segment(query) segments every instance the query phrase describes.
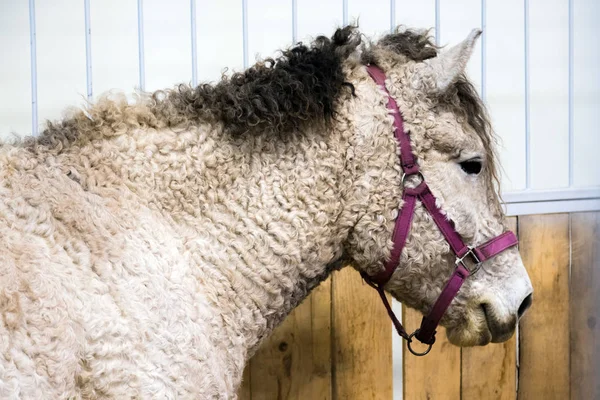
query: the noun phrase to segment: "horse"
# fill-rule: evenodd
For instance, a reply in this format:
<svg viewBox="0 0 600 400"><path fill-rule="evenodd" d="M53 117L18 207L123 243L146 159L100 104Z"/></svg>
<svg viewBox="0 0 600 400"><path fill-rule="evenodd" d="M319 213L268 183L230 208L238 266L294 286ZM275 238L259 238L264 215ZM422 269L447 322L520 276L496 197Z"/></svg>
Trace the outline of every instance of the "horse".
<svg viewBox="0 0 600 400"><path fill-rule="evenodd" d="M465 243L476 247L507 230L498 190L496 142L486 109L464 72L480 31L446 51L434 46L426 31L399 28L375 41L364 37L355 25L337 29L331 37L319 36L306 43L297 44L246 69L194 87L184 84L152 93L139 92L134 100L113 92L48 124L40 135L0 144L0 398L9 399L235 398L245 365L259 345L309 293L335 270L352 267L369 278L383 272L394 248L393 228L407 200L405 194L425 178L439 211ZM507 341L531 301L532 285L515 246L480 264L480 270L467 278L441 319L451 343L462 347ZM455 255L427 208L417 200L398 265L378 288L425 314L431 311L447 280L457 268ZM420 173L405 176L400 156L402 149L394 135L395 117L386 105L392 99L397 103ZM385 72L385 88L369 77L368 65Z"/></svg>

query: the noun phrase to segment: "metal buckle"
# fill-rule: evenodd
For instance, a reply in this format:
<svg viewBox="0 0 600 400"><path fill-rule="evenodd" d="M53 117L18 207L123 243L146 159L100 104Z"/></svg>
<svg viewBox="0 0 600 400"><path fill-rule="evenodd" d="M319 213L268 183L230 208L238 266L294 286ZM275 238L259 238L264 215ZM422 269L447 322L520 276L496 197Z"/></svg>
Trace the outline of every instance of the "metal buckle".
<svg viewBox="0 0 600 400"><path fill-rule="evenodd" d="M407 342L407 347L408 349L413 355L418 356L424 356L428 354L431 350L433 345L435 343L435 339L434 338L434 343L430 344L426 345L428 346L426 350L425 351L420 353L416 351L411 347L412 339L419 331L419 329L418 329L409 335Z"/></svg>
<svg viewBox="0 0 600 400"><path fill-rule="evenodd" d="M461 264L468 270L470 275L474 274L479 270L481 266L481 262L473 250L474 249L472 246L468 246L468 252L466 253L461 257L457 257L455 263L456 267L460 264ZM466 263L464 261L469 255L472 256L475 263L473 268L472 269L468 267Z"/></svg>
<svg viewBox="0 0 600 400"><path fill-rule="evenodd" d="M425 181L425 179L423 175L419 170L418 172L411 174L409 174L403 173L401 179L401 184L404 188L405 180L406 178L412 176L416 175L420 177L421 178L421 182Z"/></svg>

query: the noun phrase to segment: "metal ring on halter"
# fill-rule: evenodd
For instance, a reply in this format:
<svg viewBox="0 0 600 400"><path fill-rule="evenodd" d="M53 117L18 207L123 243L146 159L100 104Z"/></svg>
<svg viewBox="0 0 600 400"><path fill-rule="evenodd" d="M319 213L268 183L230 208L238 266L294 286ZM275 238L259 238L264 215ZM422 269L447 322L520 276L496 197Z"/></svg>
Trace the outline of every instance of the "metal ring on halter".
<svg viewBox="0 0 600 400"><path fill-rule="evenodd" d="M429 347L425 350L426 351L420 353L415 351L411 346L412 340L412 338L419 332L418 328L416 331L411 334L408 338L407 343L408 350L414 355L417 356L424 356L428 354L432 348L432 347L434 343L426 345Z"/></svg>
<svg viewBox="0 0 600 400"><path fill-rule="evenodd" d="M459 263L463 265L469 272L470 276L476 273L480 268L482 263L477 256L473 250L473 247L469 246L468 247L468 252L464 255L461 257L457 257L455 263L458 266ZM464 259L469 255L473 258L475 262L475 266L471 269L465 264Z"/></svg>
<svg viewBox="0 0 600 400"><path fill-rule="evenodd" d="M405 183L405 179L408 177L415 175L419 176L421 178L421 182L425 181L423 174L419 171L413 174L409 174L403 173L401 179L401 184L403 187Z"/></svg>

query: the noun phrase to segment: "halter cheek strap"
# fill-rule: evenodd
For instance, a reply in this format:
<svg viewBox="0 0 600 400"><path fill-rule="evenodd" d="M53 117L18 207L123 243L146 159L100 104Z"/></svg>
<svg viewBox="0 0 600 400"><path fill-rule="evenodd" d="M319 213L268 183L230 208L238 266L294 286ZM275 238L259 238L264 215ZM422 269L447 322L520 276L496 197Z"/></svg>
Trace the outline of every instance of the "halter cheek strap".
<svg viewBox="0 0 600 400"><path fill-rule="evenodd" d="M455 297L466 278L476 272L482 263L503 251L519 243L513 232L508 231L477 247L468 247L455 229L452 221L447 218L436 204L436 200L421 173L412 149L409 136L404 129L402 116L396 102L385 87L385 74L378 66L368 65L367 70L374 81L388 96L387 107L394 117L394 134L400 146L400 161L403 172L402 185L407 177L417 174L422 180L416 188L403 188L403 205L396 220L392 238L393 244L390 258L384 265L385 269L373 277L361 272L362 277L369 285L377 290L398 334L408 341L408 348L413 354L421 356L427 354L435 341L436 329L441 319ZM419 329L409 335L393 312L385 294L384 289L399 264L400 258L408 236L417 200L421 202L432 217L456 256L456 267L452 275L428 314L423 318ZM412 337L430 346L424 353L415 352L411 347ZM469 257L473 266L469 268L466 261Z"/></svg>

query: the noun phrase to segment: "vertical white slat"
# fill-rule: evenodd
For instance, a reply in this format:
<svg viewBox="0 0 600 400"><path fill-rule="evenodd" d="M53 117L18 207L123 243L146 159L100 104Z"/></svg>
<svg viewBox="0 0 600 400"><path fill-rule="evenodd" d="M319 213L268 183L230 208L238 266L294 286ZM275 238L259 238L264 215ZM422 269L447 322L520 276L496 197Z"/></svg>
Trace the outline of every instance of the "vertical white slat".
<svg viewBox="0 0 600 400"><path fill-rule="evenodd" d="M392 357L393 379L393 400L403 400L403 338L398 335L392 323ZM403 304L392 298L392 309L399 321L402 321L402 305Z"/></svg>
<svg viewBox="0 0 600 400"><path fill-rule="evenodd" d="M137 0L104 0L100 2L94 2L90 15L91 26L93 26L93 42L94 56L91 61L93 72L93 82L94 94L96 98L108 91L116 91L130 94L143 83L143 25L140 33L142 41L138 41L138 5ZM116 8L120 12L115 12Z"/></svg>
<svg viewBox="0 0 600 400"><path fill-rule="evenodd" d="M487 16L485 37L486 45L486 81L485 99L492 121L493 128L499 137L499 156L502 166L501 174L502 191L512 191L524 189L526 185L525 179L526 162L525 147L526 127L525 118L525 71L524 67L525 56L523 36L524 28L524 13L523 0L504 0L503 2L493 1L486 1L486 12Z"/></svg>
<svg viewBox="0 0 600 400"><path fill-rule="evenodd" d="M190 84L192 79L192 63L190 58L191 38L189 25L190 17L189 0L172 0L168 2L161 0L144 0L144 25L146 73L146 86L149 91L161 89L172 88L177 84L183 83Z"/></svg>
<svg viewBox="0 0 600 400"><path fill-rule="evenodd" d="M319 35L323 35L327 37L331 37L336 29L343 25L343 17L340 11L340 5L339 0L303 0L298 4L297 15L297 19L298 39L306 44ZM318 9L318 13L313 12Z"/></svg>
<svg viewBox="0 0 600 400"><path fill-rule="evenodd" d="M89 100L91 100L93 96L92 68L92 59L91 36L90 9L90 0L84 0L84 8L85 30L85 39L86 61L86 76L87 98Z"/></svg>
<svg viewBox="0 0 600 400"><path fill-rule="evenodd" d="M481 28L481 0L440 0L439 18L440 20L439 36L440 40L439 44L448 48L457 44L464 40L473 29L477 28ZM469 61L466 71L468 77L477 89L480 90L481 78L481 40L478 40ZM442 52L446 49L441 49Z"/></svg>
<svg viewBox="0 0 600 400"><path fill-rule="evenodd" d="M441 41L441 17L440 0L435 0L435 41L436 45L440 45Z"/></svg>
<svg viewBox="0 0 600 400"><path fill-rule="evenodd" d="M195 87L198 83L198 68L197 63L198 59L197 52L197 27L196 23L197 17L196 4L196 0L190 0L190 20L191 42L191 49L192 81L192 85Z"/></svg>
<svg viewBox="0 0 600 400"><path fill-rule="evenodd" d="M343 22L343 26L345 26L349 24L348 9L348 0L343 0L342 2L343 10L342 8Z"/></svg>
<svg viewBox="0 0 600 400"><path fill-rule="evenodd" d="M292 43L295 44L297 43L297 0L291 0L292 2Z"/></svg>
<svg viewBox="0 0 600 400"><path fill-rule="evenodd" d="M31 103L32 107L31 111L32 115L31 121L32 127L32 135L37 135L39 123L38 120L38 99L37 76L37 33L35 11L35 0L29 0L29 16L30 38L30 60L31 82Z"/></svg>
<svg viewBox="0 0 600 400"><path fill-rule="evenodd" d="M574 170L573 166L574 160L574 140L573 123L574 105L573 100L574 82L573 78L574 58L574 29L573 0L568 0L568 53L569 57L568 62L568 144L569 148L568 157L568 186L572 188L574 179Z"/></svg>
<svg viewBox="0 0 600 400"><path fill-rule="evenodd" d="M223 71L235 72L243 71L245 54L244 41L244 27L242 7L239 0L222 0L217 2L199 2L196 15L197 27L197 44L198 48L197 61L199 82L214 82L220 80Z"/></svg>
<svg viewBox="0 0 600 400"><path fill-rule="evenodd" d="M61 0L50 2L42 1L36 2L35 14L37 33L37 77L39 121L42 126L44 120L57 120L62 118L67 107L82 107L86 101L86 51L85 46L86 40L84 10L84 3L79 0Z"/></svg>
<svg viewBox="0 0 600 400"><path fill-rule="evenodd" d="M37 127L37 122L32 122L36 107L35 46L35 20L32 12L33 21L29 22L29 7L34 8L33 0L28 1L10 2L3 6L0 15L0 52L2 59L0 63L0 87L2 91L0 98L0 140L13 138L15 134L21 137L31 135L33 127Z"/></svg>
<svg viewBox="0 0 600 400"><path fill-rule="evenodd" d="M358 21L360 30L361 33L366 35L371 38L375 39L383 34L389 33L390 9L389 4L389 0L373 0L367 1L353 0L348 2L348 10L350 22L354 22Z"/></svg>
<svg viewBox="0 0 600 400"><path fill-rule="evenodd" d="M524 0L524 36L523 40L524 44L524 65L525 79L524 83L525 99L525 189L531 189L531 125L530 118L531 120L530 77L530 23L529 0Z"/></svg>
<svg viewBox="0 0 600 400"><path fill-rule="evenodd" d="M573 166L573 185L578 187L593 186L600 186L600 158L597 153L600 148L600 135L597 130L600 125L600 45L600 2L596 0L574 0L572 5L573 19L572 23L573 35L573 67L571 79L573 80L573 114L572 118L573 130Z"/></svg>
<svg viewBox="0 0 600 400"><path fill-rule="evenodd" d="M396 27L396 21L395 19L396 15L396 11L395 7L396 5L396 1L394 0L390 0L390 15L389 13L390 19L390 33L393 33Z"/></svg>
<svg viewBox="0 0 600 400"><path fill-rule="evenodd" d="M268 0L254 0L251 7L248 8L248 30L249 40L248 44L250 60L250 64L254 64L256 58L263 59L267 57L276 56L277 51L284 48L288 48L291 44L291 39L289 34L289 30L292 24L292 16L291 3L287 1L275 2Z"/></svg>
<svg viewBox="0 0 600 400"><path fill-rule="evenodd" d="M480 25L482 30L482 34L480 38L481 46L481 89L480 91L482 100L485 102L486 98L486 86L487 84L486 79L487 57L486 59L487 53L486 55L487 47L486 49L487 39L487 4L486 0L481 0L481 21Z"/></svg>
<svg viewBox="0 0 600 400"><path fill-rule="evenodd" d="M395 19L397 24L407 28L418 29L432 29L432 34L436 34L433 31L436 25L436 6L437 0L424 0L417 2L410 0L396 0L396 12Z"/></svg>
<svg viewBox="0 0 600 400"><path fill-rule="evenodd" d="M530 188L535 189L546 189L567 187L569 183L569 102L568 97L569 91L568 2L561 0L529 0L529 45L530 122Z"/></svg>
<svg viewBox="0 0 600 400"><path fill-rule="evenodd" d="M242 10L243 32L243 63L245 69L249 66L248 41L248 9L247 0L242 0Z"/></svg>
<svg viewBox="0 0 600 400"><path fill-rule="evenodd" d="M143 0L137 0L137 9L138 45L138 54L139 76L139 86L140 90L145 91L146 89L146 79L145 68L146 64L145 59L145 36L144 23Z"/></svg>

